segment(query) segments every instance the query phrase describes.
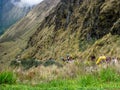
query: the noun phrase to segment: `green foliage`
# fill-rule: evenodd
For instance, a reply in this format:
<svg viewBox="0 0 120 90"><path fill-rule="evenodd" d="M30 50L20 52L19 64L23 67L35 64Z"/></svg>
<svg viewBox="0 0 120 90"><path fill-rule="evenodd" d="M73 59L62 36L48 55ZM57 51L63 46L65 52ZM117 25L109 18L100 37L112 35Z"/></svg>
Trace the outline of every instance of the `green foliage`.
<svg viewBox="0 0 120 90"><path fill-rule="evenodd" d="M14 61L11 61L10 65L13 66L19 66L19 64L16 60L12 60Z"/></svg>
<svg viewBox="0 0 120 90"><path fill-rule="evenodd" d="M45 61L43 65L46 67L46 66L55 65L59 67L62 67L62 65L54 60L52 59Z"/></svg>
<svg viewBox="0 0 120 90"><path fill-rule="evenodd" d="M0 75L0 84L12 84L16 82L16 77L13 72L1 72Z"/></svg>
<svg viewBox="0 0 120 90"><path fill-rule="evenodd" d="M38 61L34 59L28 59L26 60L21 60L21 62L22 66L26 69L28 69L34 66L36 67L42 64L42 62L40 61Z"/></svg>
<svg viewBox="0 0 120 90"><path fill-rule="evenodd" d="M14 90L12 89L17 90L22 90L20 89L25 90L78 90L76 89L81 90L79 89L85 90L89 90L87 89L94 90L104 90L104 88L116 90L114 89L120 89L120 84L119 86L120 80L120 76L115 69L111 68L105 68L107 69L102 69L98 72L87 73L79 77L79 76L75 78L69 79L71 78L67 79L69 78L63 79L59 79L58 77L58 79L47 82L38 83L40 84L38 85L33 86L31 85L14 85L8 86L10 85L3 86L1 85L2 90ZM0 74L0 80L4 78L5 85L6 84L11 84L11 82L9 82L9 83L5 81L5 79L7 76L11 77L8 72L3 72L3 74ZM11 81L11 79L6 79L9 81ZM13 79L12 81L14 81ZM13 73L12 74L13 76Z"/></svg>
<svg viewBox="0 0 120 90"><path fill-rule="evenodd" d="M108 69L103 69L99 72L99 76L101 81L104 82L116 81L120 80L120 78L119 80L120 76L115 70L111 68L106 68Z"/></svg>
<svg viewBox="0 0 120 90"><path fill-rule="evenodd" d="M42 65L46 67L48 66L55 65L59 67L62 67L62 63L61 65L60 63L55 61L56 60L51 59L47 60L45 62L43 61L42 61L38 60L40 61L33 59L28 59L24 60L20 60L21 63L19 63L15 60L12 61L10 65L13 66L19 66L21 64L24 68L25 69L30 69L32 67L36 67Z"/></svg>
<svg viewBox="0 0 120 90"><path fill-rule="evenodd" d="M84 87L85 87L89 85L95 85L97 83L97 79L94 75L90 74L84 76L82 76L80 80L80 85Z"/></svg>
<svg viewBox="0 0 120 90"><path fill-rule="evenodd" d="M108 69L101 69L100 72L93 73L89 74L87 74L81 77L80 82L81 86L85 86L84 87L91 85L95 85L99 83L113 82L120 81L119 77L120 79L120 76L115 69L111 68L106 68Z"/></svg>
<svg viewBox="0 0 120 90"><path fill-rule="evenodd" d="M12 85L0 86L1 88L1 90L107 90L105 89L110 90L119 90L120 88L120 87L119 83L115 82L110 83L108 84L109 83L104 83L96 85L92 85L88 86L85 87L80 85L79 82L78 83L76 79L72 79L74 80L59 80L48 82L44 83L46 82L42 83L41 83L38 85L33 86L35 85Z"/></svg>

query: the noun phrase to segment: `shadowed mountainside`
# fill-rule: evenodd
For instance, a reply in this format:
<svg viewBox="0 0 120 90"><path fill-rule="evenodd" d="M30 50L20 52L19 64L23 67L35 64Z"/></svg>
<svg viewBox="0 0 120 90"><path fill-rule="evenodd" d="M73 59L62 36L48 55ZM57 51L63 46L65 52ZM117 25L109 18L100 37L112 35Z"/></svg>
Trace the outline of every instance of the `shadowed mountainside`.
<svg viewBox="0 0 120 90"><path fill-rule="evenodd" d="M5 30L18 21L28 13L32 8L33 7L20 7L13 5L14 4L10 1L12 0L1 0L0 3L0 14L1 12L0 19L0 34L2 34Z"/></svg>

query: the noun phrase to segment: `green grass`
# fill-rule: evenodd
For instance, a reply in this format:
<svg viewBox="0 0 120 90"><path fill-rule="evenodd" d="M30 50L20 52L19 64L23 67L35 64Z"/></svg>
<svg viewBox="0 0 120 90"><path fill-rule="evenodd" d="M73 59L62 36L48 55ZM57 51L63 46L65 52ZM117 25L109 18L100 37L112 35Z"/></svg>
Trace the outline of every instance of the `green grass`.
<svg viewBox="0 0 120 90"><path fill-rule="evenodd" d="M114 83L119 82L120 82L120 75L119 74L115 69L111 68L107 68L105 69L101 69L99 72L95 72L91 74L92 73L88 74L87 74L83 76L80 78L80 82L81 86L85 87L88 86L94 85L94 86L104 83L108 83L109 85L109 82L116 82Z"/></svg>
<svg viewBox="0 0 120 90"><path fill-rule="evenodd" d="M108 68L106 69L102 69L99 73L100 80L103 82L111 82L109 81L115 82L120 81L120 75L112 68Z"/></svg>
<svg viewBox="0 0 120 90"><path fill-rule="evenodd" d="M12 84L16 82L16 78L14 74L11 72L1 72L0 75L0 84Z"/></svg>
<svg viewBox="0 0 120 90"><path fill-rule="evenodd" d="M92 84L85 87L80 85L80 82L79 81L75 79L76 80L62 80L52 81L48 83L49 82L45 83L42 83L38 85L34 86L33 84L33 86L29 85L1 85L0 88L3 90L89 90L87 89L92 90L98 90L113 89L120 89L120 82L116 82L115 84L115 82L103 83L99 83L95 85L92 85Z"/></svg>
<svg viewBox="0 0 120 90"><path fill-rule="evenodd" d="M70 79L65 79L61 80L61 79L54 80L47 82L39 83L38 85L34 85L32 84L33 85L28 84L24 85L25 84L11 84L13 85L5 84L1 84L0 86L1 90L112 90L110 89L114 90L118 89L119 90L120 88L120 78L119 80L120 76L119 73L116 72L115 69L108 68L106 69L102 69L101 71L92 73L86 74L82 76L79 76L75 78L72 79L68 78Z"/></svg>
<svg viewBox="0 0 120 90"><path fill-rule="evenodd" d="M95 85L99 83L97 83L97 78L91 74L87 74L89 75L82 76L80 80L80 84L83 88L84 87L91 85Z"/></svg>

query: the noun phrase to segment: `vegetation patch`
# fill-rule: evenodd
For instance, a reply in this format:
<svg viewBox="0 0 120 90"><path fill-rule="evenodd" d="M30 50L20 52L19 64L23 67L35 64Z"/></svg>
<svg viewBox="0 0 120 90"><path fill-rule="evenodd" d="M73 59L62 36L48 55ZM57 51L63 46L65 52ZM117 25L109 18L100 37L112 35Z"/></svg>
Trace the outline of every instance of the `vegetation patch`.
<svg viewBox="0 0 120 90"><path fill-rule="evenodd" d="M14 84L16 81L16 77L14 73L12 72L1 72L0 75L0 84Z"/></svg>
<svg viewBox="0 0 120 90"><path fill-rule="evenodd" d="M38 61L34 59L28 59L26 60L21 60L21 65L26 69L28 69L34 66L36 67L42 64L42 61Z"/></svg>
<svg viewBox="0 0 120 90"><path fill-rule="evenodd" d="M59 62L54 61L56 60L51 59L46 61L45 61L43 65L46 67L47 66L55 65L59 67L63 67L62 66Z"/></svg>
<svg viewBox="0 0 120 90"><path fill-rule="evenodd" d="M115 69L107 67L109 68L105 69L102 69L99 71L94 72L90 73L86 73L83 75L79 74L77 77L71 78L63 78L65 79L56 78L56 79L45 82L46 81L40 82L38 83L40 84L32 84L28 85L28 84L25 85L21 84L7 85L3 85L4 83L3 82L1 86L0 84L0 86L2 89L3 90L7 90L7 89L11 90L15 89L13 90L22 90L20 89L25 90L74 90L78 89L79 90L79 89L86 90L91 89L89 90L94 90L99 89L97 90L116 89L120 89L120 76L119 74ZM3 74L4 77L6 74L5 72L5 75ZM9 84L9 83L5 83L5 84ZM9 80L10 82L10 79ZM10 83L11 84L11 81Z"/></svg>
<svg viewBox="0 0 120 90"><path fill-rule="evenodd" d="M84 40L86 39L82 40L79 40L79 49L80 51L84 51L90 46L94 44L97 40L96 38L89 38L89 40Z"/></svg>
<svg viewBox="0 0 120 90"><path fill-rule="evenodd" d="M112 68L108 68L106 69L102 69L99 73L99 77L102 82L111 82L112 81L113 82L120 81L119 77L120 79L120 75Z"/></svg>
<svg viewBox="0 0 120 90"><path fill-rule="evenodd" d="M94 75L90 74L84 76L82 76L80 80L80 85L83 87L85 87L89 85L93 85L97 84L97 79Z"/></svg>

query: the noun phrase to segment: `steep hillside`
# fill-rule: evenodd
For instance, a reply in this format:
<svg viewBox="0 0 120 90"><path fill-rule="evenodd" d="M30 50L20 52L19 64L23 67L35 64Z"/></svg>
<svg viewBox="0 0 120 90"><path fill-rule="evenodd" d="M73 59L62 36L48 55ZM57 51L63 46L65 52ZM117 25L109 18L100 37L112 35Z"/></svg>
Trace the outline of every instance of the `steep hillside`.
<svg viewBox="0 0 120 90"><path fill-rule="evenodd" d="M38 5L31 11L21 20L7 30L0 38L0 49L1 47L0 52L0 58L1 62L5 62L4 63L7 61L8 63L11 59L13 60L20 52L24 50L28 41L30 37L37 29L43 19L47 16L48 16L51 11L55 6L56 8L57 3L59 3L59 0L45 0Z"/></svg>
<svg viewBox="0 0 120 90"><path fill-rule="evenodd" d="M88 60L91 55L95 55L97 56L103 54L110 56L115 56L120 57L120 46L119 48L120 42L120 1L118 0L61 0L59 4L57 1L58 0L54 0L57 2L54 6L53 0L49 1L53 4L46 5L50 8L47 8L43 7L45 14L32 14L32 12L37 13L37 9L39 11L37 7L31 12L22 20L9 30L2 36L0 40L2 43L1 42L1 47L3 50L2 59L6 59L4 57L8 56L11 60L12 59L16 56L20 56L22 60L30 58L35 58L39 60L46 60L50 58L54 58L56 60L60 60L60 58L66 56L66 54L70 54L73 58L79 59ZM3 49L7 47L9 48L9 44L10 44L10 46L15 45L16 49L12 47L13 49L14 50L11 54L11 51L6 51ZM43 6L47 4L42 4ZM42 21L43 22L38 22L38 21ZM22 47L22 50L19 48ZM42 5L40 3L40 5L38 7ZM39 10L43 12L41 9ZM44 18L40 18L44 16ZM12 31L12 33L9 32Z"/></svg>
<svg viewBox="0 0 120 90"><path fill-rule="evenodd" d="M59 59L67 54L69 54L73 56L74 57L82 57L88 59L91 55L96 54L94 55L106 54L110 56L115 56L113 55L120 57L119 54L120 54L119 49L120 51L119 43L120 45L119 41L120 37L119 38L120 32L120 10L119 12L120 6L120 1L118 0L96 0L98 1L90 0L61 0L61 2L56 8L53 13L52 13L47 17L45 19L39 27L37 31L31 37L28 43L28 46L26 51L22 53L22 58L31 58L33 57L41 60L45 60L51 58ZM109 50L111 49L110 45L115 46L113 50ZM106 42L105 44L105 40L109 42L108 43ZM107 36L106 37L107 34L111 34ZM114 38L115 39L117 40L115 42ZM95 44L98 43L100 44ZM90 51L91 53L88 52Z"/></svg>
<svg viewBox="0 0 120 90"><path fill-rule="evenodd" d="M16 6L10 1L12 0L1 0L0 3L0 14L1 12L0 19L0 33L1 35L4 31L5 30L9 27L15 23L27 14L32 8L30 7L22 7Z"/></svg>
<svg viewBox="0 0 120 90"><path fill-rule="evenodd" d="M37 25L39 25L42 20L47 16L52 9L53 8L54 8L59 1L59 0L58 1L56 0L51 1L47 0L44 0L44 1L34 8L31 12L26 15L26 17L25 17L21 20L15 24L15 25L8 29L5 33L0 39L1 43L3 40L3 42L11 40L14 40L18 38L23 37L24 34L27 33L33 32L33 29L35 32L34 28L37 29Z"/></svg>

